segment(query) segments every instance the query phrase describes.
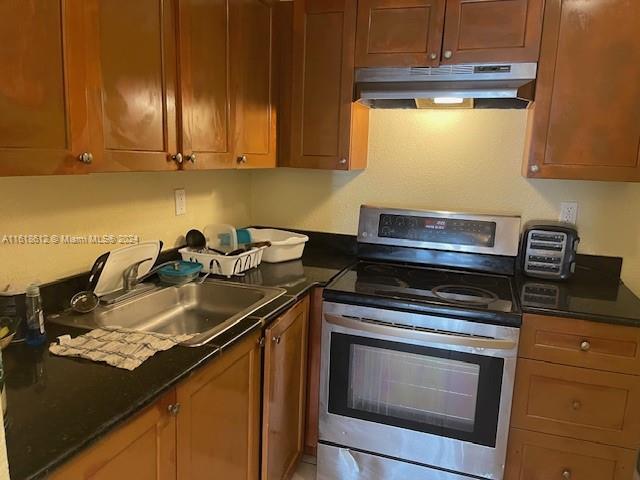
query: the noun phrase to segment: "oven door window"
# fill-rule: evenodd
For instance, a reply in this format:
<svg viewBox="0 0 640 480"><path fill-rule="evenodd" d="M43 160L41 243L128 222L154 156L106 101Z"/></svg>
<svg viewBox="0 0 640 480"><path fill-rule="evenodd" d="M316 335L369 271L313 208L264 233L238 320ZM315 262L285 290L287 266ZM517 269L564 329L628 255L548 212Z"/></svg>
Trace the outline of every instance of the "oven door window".
<svg viewBox="0 0 640 480"><path fill-rule="evenodd" d="M492 357L336 333L331 334L331 345L329 399L329 412L349 417L470 442L495 448L498 422L504 359Z"/></svg>

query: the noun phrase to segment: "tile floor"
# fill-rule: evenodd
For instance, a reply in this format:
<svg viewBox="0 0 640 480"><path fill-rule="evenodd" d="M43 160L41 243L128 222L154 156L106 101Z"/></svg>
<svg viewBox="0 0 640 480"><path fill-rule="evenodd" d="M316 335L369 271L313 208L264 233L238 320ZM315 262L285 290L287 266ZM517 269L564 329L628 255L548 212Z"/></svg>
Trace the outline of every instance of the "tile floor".
<svg viewBox="0 0 640 480"><path fill-rule="evenodd" d="M304 456L298 467L298 469L294 475L293 474L292 480L316 480L316 471L315 458L306 456Z"/></svg>

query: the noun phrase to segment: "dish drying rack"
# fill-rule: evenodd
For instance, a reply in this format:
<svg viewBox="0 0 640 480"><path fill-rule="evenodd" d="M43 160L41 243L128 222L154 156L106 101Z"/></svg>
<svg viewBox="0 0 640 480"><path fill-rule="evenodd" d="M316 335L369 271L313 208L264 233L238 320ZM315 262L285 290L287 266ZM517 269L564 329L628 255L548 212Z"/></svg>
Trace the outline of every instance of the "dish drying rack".
<svg viewBox="0 0 640 480"><path fill-rule="evenodd" d="M236 275L240 275L247 271L256 267L261 263L264 250L268 247L265 246L261 247L257 247L237 255L229 256L214 253L210 251L194 250L188 247L185 247L179 250L183 260L203 264L202 272L214 275L220 275L229 278Z"/></svg>

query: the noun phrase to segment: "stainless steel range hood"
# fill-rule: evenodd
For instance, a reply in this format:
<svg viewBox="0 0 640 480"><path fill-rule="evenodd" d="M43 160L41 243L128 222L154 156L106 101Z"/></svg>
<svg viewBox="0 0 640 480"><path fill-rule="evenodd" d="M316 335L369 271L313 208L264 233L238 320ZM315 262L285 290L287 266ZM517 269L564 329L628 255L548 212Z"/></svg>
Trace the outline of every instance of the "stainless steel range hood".
<svg viewBox="0 0 640 480"><path fill-rule="evenodd" d="M356 68L356 99L373 108L394 108L403 101L413 101L419 99L457 98L462 99L504 99L509 100L518 99L525 105L532 100L537 69L537 63L516 63L512 64L479 64L451 65L423 68Z"/></svg>

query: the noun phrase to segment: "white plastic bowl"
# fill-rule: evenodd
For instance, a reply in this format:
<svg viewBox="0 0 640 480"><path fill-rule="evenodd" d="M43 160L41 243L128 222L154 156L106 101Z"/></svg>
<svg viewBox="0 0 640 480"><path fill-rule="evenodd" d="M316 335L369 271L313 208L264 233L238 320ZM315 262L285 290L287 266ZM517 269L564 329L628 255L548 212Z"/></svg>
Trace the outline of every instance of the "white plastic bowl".
<svg viewBox="0 0 640 480"><path fill-rule="evenodd" d="M268 263L277 263L284 262L301 258L304 250L305 245L309 238L305 235L287 231L275 229L259 229L249 228L253 242L270 241L272 246L265 249L262 260Z"/></svg>

